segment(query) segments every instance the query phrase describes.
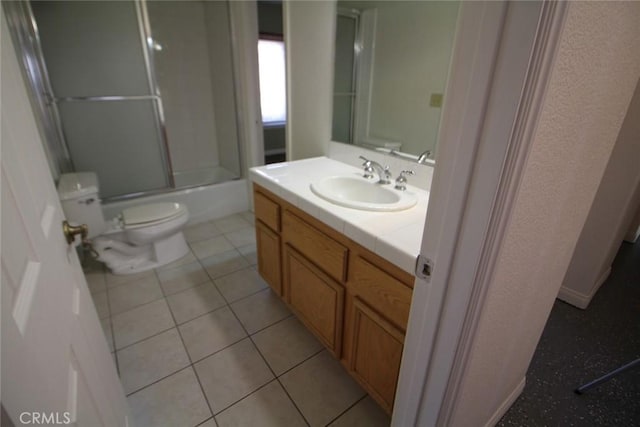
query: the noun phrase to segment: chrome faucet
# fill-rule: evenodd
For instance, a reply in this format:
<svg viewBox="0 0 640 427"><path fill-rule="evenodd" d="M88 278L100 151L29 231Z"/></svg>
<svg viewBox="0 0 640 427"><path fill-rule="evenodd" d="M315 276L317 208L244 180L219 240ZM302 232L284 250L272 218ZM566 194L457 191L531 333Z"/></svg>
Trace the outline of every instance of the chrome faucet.
<svg viewBox="0 0 640 427"><path fill-rule="evenodd" d="M364 177L369 179L374 177L374 171L378 176L377 184L390 184L391 173L388 166L383 166L377 162L367 159L363 156L358 157L365 161L362 165L364 168Z"/></svg>
<svg viewBox="0 0 640 427"><path fill-rule="evenodd" d="M432 152L431 150L427 150L422 153L419 156L417 160L417 163L422 164L426 161L424 160L430 159Z"/></svg>
<svg viewBox="0 0 640 427"><path fill-rule="evenodd" d="M406 190L407 179L405 175L410 174L408 175L413 175L416 173L412 170L403 170L396 179L395 182L395 187L393 187L397 190L404 191Z"/></svg>

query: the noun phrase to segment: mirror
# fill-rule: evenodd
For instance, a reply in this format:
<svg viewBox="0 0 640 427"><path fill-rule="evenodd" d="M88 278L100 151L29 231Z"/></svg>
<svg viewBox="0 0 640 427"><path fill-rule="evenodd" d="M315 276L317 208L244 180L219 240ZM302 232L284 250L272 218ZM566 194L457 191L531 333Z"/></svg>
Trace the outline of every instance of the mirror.
<svg viewBox="0 0 640 427"><path fill-rule="evenodd" d="M437 148L438 130L449 70L459 6L459 2L439 1L337 1L332 140L380 150L392 150L411 158L434 159Z"/></svg>

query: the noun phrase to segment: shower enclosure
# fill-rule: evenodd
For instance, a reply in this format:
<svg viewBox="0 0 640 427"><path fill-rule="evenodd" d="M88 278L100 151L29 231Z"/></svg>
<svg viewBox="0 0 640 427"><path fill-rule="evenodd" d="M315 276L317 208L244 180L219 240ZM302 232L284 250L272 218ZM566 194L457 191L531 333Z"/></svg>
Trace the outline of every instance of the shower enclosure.
<svg viewBox="0 0 640 427"><path fill-rule="evenodd" d="M47 144L46 149L54 175L74 171L95 171L99 176L102 199L116 200L217 183L239 178L241 174L231 29L228 2L217 1L53 1L3 2L8 21L32 89L34 104L40 117Z"/></svg>

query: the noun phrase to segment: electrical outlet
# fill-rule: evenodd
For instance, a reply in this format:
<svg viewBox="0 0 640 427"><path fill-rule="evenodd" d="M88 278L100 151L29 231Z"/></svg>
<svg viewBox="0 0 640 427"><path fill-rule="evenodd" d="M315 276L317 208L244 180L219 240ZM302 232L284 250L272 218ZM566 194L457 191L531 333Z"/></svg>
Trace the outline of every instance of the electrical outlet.
<svg viewBox="0 0 640 427"><path fill-rule="evenodd" d="M439 93L432 93L430 97L430 106L439 108L442 107L443 98L443 94Z"/></svg>

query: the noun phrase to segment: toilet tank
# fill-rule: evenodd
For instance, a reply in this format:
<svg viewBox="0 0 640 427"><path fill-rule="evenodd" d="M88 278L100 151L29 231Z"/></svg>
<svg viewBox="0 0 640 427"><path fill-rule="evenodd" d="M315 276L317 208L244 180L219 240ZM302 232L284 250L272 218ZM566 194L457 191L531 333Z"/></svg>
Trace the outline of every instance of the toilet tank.
<svg viewBox="0 0 640 427"><path fill-rule="evenodd" d="M106 225L99 196L98 183L96 174L92 172L80 172L76 173L61 174L57 187L63 210L67 220L73 225L83 224L87 224L89 231L89 239L101 234L106 230Z"/></svg>

